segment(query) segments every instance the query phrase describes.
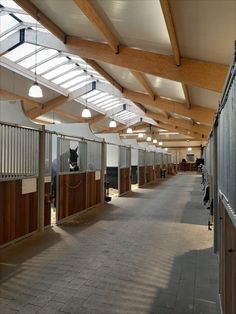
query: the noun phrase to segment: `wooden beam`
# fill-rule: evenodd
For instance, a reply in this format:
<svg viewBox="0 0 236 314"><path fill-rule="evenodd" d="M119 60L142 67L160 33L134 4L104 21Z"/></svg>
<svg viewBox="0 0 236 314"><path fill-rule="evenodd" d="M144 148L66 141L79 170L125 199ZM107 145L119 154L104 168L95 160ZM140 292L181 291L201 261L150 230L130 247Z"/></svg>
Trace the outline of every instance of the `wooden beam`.
<svg viewBox="0 0 236 314"><path fill-rule="evenodd" d="M95 61L84 58L85 62L86 62L101 75L114 86L121 92L123 91L123 87L113 78L99 65L95 62Z"/></svg>
<svg viewBox="0 0 236 314"><path fill-rule="evenodd" d="M189 121L184 121L183 119L179 119L171 117L168 119L161 115L156 113L150 112L152 111L147 111L145 115L155 120L156 121L160 121L169 124L174 125L183 129L185 129L189 131L196 132L200 134L204 134L204 135L206 138L209 134L211 130L211 128L206 126L200 125L193 125L188 122Z"/></svg>
<svg viewBox="0 0 236 314"><path fill-rule="evenodd" d="M149 95L150 96L154 99L155 97L155 95L152 89L151 85L147 80L142 73L138 72L133 70L134 71L131 71L133 75L139 83L143 86L145 90Z"/></svg>
<svg viewBox="0 0 236 314"><path fill-rule="evenodd" d="M57 36L60 40L65 42L66 37L66 45L62 45L59 47L53 46L54 39L49 40L50 33L43 43L38 40L39 45L46 47L53 48L66 52L77 54L82 58L97 60L116 65L140 72L146 73L176 81L182 82L188 85L200 87L218 92L222 92L225 80L228 70L228 66L224 65L186 58L181 58L181 67L176 67L173 62L172 57L151 52L143 51L137 49L125 47L120 47L119 55L115 55L108 44L95 42L68 35L62 32L58 26L53 23L50 19L28 0L17 0L16 2L24 9L34 17L38 19L38 14L40 17L39 21L50 31Z"/></svg>
<svg viewBox="0 0 236 314"><path fill-rule="evenodd" d="M89 119L88 122L91 126L92 125L106 118L106 116L102 114L98 114L94 116Z"/></svg>
<svg viewBox="0 0 236 314"><path fill-rule="evenodd" d="M57 97L56 98L49 101L44 104L42 108L34 108L29 111L28 110L28 114L31 119L35 119L35 118L39 117L39 116L51 111L65 103L68 98L62 95L61 95Z"/></svg>
<svg viewBox="0 0 236 314"><path fill-rule="evenodd" d="M170 39L171 44L174 56L175 63L178 67L180 65L181 61L180 55L178 42L175 30L170 7L168 0L160 0L160 3L164 17L166 24L168 32Z"/></svg>
<svg viewBox="0 0 236 314"><path fill-rule="evenodd" d="M47 29L53 34L61 41L65 43L66 39L66 34L62 31L60 27L59 27L53 22L41 11L29 0L15 0L16 3L23 9L33 17L39 22Z"/></svg>
<svg viewBox="0 0 236 314"><path fill-rule="evenodd" d="M189 93L188 88L186 84L182 83L182 88L184 93L185 99L187 106L188 109L191 109L191 105Z"/></svg>
<svg viewBox="0 0 236 314"><path fill-rule="evenodd" d="M121 47L119 55L115 55L107 44L90 41L71 36L67 36L67 41L66 50L72 53L78 54L81 57L108 63L140 72L147 73L157 76L184 83L188 85L200 87L218 92L222 92L228 69L226 65L219 64L186 58L181 58L181 67L176 67L173 62L172 57L151 52L143 51L137 49L125 47Z"/></svg>
<svg viewBox="0 0 236 314"><path fill-rule="evenodd" d="M209 125L210 125L211 127L214 116L214 110L207 108L199 106L192 106L190 110L186 108L186 105L182 103L177 102L158 97L155 98L155 100L151 99L148 95L126 89L124 89L123 96L135 102L139 103L143 105L148 105L154 108L156 108L172 113L176 113L184 116L189 117L204 124Z"/></svg>
<svg viewBox="0 0 236 314"><path fill-rule="evenodd" d="M162 128L172 132L177 132L181 134L189 136L193 138L198 138L200 137L205 138L205 137L198 133L190 131L188 131L184 129L178 127L174 125L167 124L165 123L159 122L159 126Z"/></svg>
<svg viewBox="0 0 236 314"><path fill-rule="evenodd" d="M108 26L91 3L90 1L86 0L74 0L74 2L78 5L80 9L87 17L90 21L101 33L105 38L107 41L109 45L115 53L119 53L119 42L115 35L112 33Z"/></svg>
<svg viewBox="0 0 236 314"><path fill-rule="evenodd" d="M34 107L41 108L42 108L42 104L32 100L20 95L11 92L5 91L7 90L0 89L0 96L3 101L3 99L8 100L21 100L26 104Z"/></svg>
<svg viewBox="0 0 236 314"><path fill-rule="evenodd" d="M87 122L87 120L76 115L68 113L58 109L54 109L51 111L59 115L69 119L80 123Z"/></svg>

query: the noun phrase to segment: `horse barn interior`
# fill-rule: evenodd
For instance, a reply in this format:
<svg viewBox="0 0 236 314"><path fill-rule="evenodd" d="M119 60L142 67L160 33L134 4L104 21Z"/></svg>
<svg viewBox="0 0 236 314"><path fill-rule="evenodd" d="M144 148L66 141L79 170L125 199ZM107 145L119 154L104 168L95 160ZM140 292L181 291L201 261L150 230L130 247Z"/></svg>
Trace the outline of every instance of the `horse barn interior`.
<svg viewBox="0 0 236 314"><path fill-rule="evenodd" d="M236 314L236 0L0 0L0 314L88 314L221 314Z"/></svg>

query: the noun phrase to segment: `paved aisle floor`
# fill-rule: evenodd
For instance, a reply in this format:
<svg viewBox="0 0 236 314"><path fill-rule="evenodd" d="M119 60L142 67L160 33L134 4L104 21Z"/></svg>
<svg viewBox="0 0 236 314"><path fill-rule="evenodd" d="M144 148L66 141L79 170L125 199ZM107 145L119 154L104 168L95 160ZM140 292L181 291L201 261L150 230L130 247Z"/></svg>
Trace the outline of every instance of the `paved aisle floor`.
<svg viewBox="0 0 236 314"><path fill-rule="evenodd" d="M84 314L90 313L105 314L121 313L126 314L191 314L219 314L218 297L218 272L217 257L213 254L212 243L212 233L207 230L207 212L202 205L202 195L199 175L179 175L165 180L159 185L137 190L125 197L115 199L104 208L99 208L74 222L47 232L43 235L25 240L2 251L0 257L1 284L0 289L0 314L24 313L61 314L67 313Z"/></svg>

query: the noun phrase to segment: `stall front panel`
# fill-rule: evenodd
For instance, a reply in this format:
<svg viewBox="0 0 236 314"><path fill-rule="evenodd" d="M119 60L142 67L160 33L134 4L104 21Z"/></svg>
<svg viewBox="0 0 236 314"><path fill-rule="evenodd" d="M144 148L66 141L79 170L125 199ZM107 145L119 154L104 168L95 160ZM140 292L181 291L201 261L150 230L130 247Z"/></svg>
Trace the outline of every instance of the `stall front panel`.
<svg viewBox="0 0 236 314"><path fill-rule="evenodd" d="M4 246L16 240L29 235L38 230L38 176L39 164L38 160L39 154L39 131L37 127L26 118L19 103L12 104L0 101L0 192L0 246ZM10 124L9 121L12 121L17 124ZM24 125L24 127L16 126L18 125Z"/></svg>
<svg viewBox="0 0 236 314"><path fill-rule="evenodd" d="M96 137L91 131L87 124L78 124L68 124L52 125L46 128L53 132L52 147L52 153L53 157L52 168L52 189L55 200L56 198L57 223L63 222L67 218L78 213L83 210L91 207L102 202L104 198L103 180L102 159L103 144L101 139Z"/></svg>

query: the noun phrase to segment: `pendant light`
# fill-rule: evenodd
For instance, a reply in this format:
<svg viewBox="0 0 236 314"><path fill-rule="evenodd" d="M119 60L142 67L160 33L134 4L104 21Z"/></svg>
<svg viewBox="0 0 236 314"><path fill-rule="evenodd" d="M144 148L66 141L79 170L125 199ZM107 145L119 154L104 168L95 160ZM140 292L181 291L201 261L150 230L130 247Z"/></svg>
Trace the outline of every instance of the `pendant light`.
<svg viewBox="0 0 236 314"><path fill-rule="evenodd" d="M157 144L157 139L153 139L153 143L156 144Z"/></svg>
<svg viewBox="0 0 236 314"><path fill-rule="evenodd" d="M116 121L112 119L109 124L110 129L111 128L113 128L117 127L117 125Z"/></svg>
<svg viewBox="0 0 236 314"><path fill-rule="evenodd" d="M132 128L130 126L127 130L127 134L132 134L133 132Z"/></svg>
<svg viewBox="0 0 236 314"><path fill-rule="evenodd" d="M86 96L85 103L86 103L85 107L82 112L81 117L84 118L91 118L91 111L88 109L87 104L87 98ZM87 93L87 62L86 64L86 95Z"/></svg>
<svg viewBox="0 0 236 314"><path fill-rule="evenodd" d="M149 135L146 140L149 142L151 142L152 139Z"/></svg>
<svg viewBox="0 0 236 314"><path fill-rule="evenodd" d="M144 134L142 133L138 133L138 138L143 138L144 136Z"/></svg>
<svg viewBox="0 0 236 314"><path fill-rule="evenodd" d="M35 51L35 79L33 84L30 88L28 92L28 96L36 98L40 98L43 97L43 93L41 88L37 82L37 75L36 71L37 65L37 20L36 22L36 34Z"/></svg>

